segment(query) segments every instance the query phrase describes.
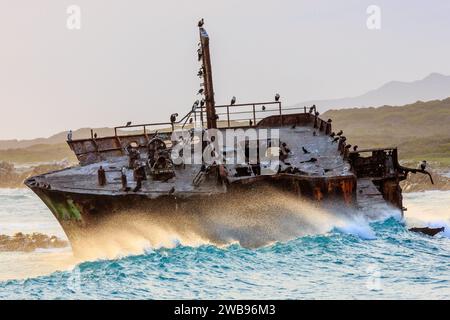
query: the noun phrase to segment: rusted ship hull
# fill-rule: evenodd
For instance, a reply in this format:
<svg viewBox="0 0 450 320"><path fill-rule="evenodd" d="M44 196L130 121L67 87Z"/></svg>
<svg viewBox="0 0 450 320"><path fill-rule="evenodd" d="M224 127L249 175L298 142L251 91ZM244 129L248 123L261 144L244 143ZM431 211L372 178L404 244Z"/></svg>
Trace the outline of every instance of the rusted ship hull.
<svg viewBox="0 0 450 320"><path fill-rule="evenodd" d="M190 215L198 215L213 210L212 206L219 206L223 211L234 210L242 205L242 200L257 194L261 197L270 197L275 191L295 198L313 200L323 203L341 203L350 207L357 207L356 190L356 179L352 176L339 178L331 177L327 179L317 179L303 178L293 175L283 174L274 176L263 176L238 182L229 186L226 193L219 194L201 195L186 197L171 195L164 195L154 199L142 194L106 195L94 195L72 192L64 192L38 187L29 187L45 203L60 224L73 246L99 228L111 217L121 214L125 214L127 218L132 220L134 214L145 215L150 217L154 214L169 214L179 212ZM254 211L256 217L259 211Z"/></svg>

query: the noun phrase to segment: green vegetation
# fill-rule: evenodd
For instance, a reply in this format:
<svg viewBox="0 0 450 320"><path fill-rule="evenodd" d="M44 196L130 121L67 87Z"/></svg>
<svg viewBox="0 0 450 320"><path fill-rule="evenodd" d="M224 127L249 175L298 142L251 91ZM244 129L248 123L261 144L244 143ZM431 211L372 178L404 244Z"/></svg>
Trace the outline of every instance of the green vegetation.
<svg viewBox="0 0 450 320"><path fill-rule="evenodd" d="M70 162L75 162L77 161L75 156L66 143L61 143L59 144L41 144L35 145L25 148L0 150L0 161L4 161L14 163L32 163L49 162L58 161L66 159Z"/></svg>
<svg viewBox="0 0 450 320"><path fill-rule="evenodd" d="M323 119L331 118L333 122L333 127L335 131L342 129L351 144L356 144L361 148L398 146L400 159L412 161L426 160L437 163L441 166L450 166L450 98L443 100L437 100L426 102L419 102L399 107L385 106L377 108L357 108L337 110L329 110L322 115Z"/></svg>

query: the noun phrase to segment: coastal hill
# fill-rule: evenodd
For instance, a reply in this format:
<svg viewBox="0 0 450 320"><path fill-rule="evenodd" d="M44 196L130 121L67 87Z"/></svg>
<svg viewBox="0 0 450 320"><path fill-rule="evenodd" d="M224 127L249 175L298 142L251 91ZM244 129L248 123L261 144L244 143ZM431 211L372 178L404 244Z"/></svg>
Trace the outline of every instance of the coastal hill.
<svg viewBox="0 0 450 320"><path fill-rule="evenodd" d="M342 129L350 144L357 144L360 148L371 147L398 146L401 159L415 160L424 159L438 162L444 166L450 166L450 98L442 100L436 100L425 102L420 101L400 107L386 106L375 108L356 108L336 110L329 110L321 116L326 119L331 118L334 130Z"/></svg>
<svg viewBox="0 0 450 320"><path fill-rule="evenodd" d="M432 73L420 80L410 82L394 81L389 82L378 88L358 96L337 99L306 101L298 104L295 106L307 106L315 104L323 111L331 109L338 109L356 107L366 107L388 105L399 106L419 101L426 101L438 99L446 99L450 94L450 76L444 75L437 73Z"/></svg>

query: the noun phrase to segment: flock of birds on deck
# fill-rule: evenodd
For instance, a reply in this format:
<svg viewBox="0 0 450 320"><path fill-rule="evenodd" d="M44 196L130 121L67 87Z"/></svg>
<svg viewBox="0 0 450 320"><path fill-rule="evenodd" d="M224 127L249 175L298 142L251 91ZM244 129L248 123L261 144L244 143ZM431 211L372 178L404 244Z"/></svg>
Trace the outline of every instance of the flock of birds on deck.
<svg viewBox="0 0 450 320"><path fill-rule="evenodd" d="M342 141L346 141L346 137L344 136L343 135L343 130L341 130L337 132L338 133L333 132L329 135L331 138L331 143L336 143L341 139ZM314 105L309 108L309 113L312 114L314 113L315 116L319 116L320 113L316 110L316 106ZM309 154L310 152L303 146L302 145L302 150L305 154ZM351 144L347 144L345 147L346 149L350 149L352 146ZM358 147L356 144L355 146L353 146L353 151L357 151ZM296 124L295 124L290 128L294 129L296 128ZM313 135L315 136L317 135L316 131L313 131ZM331 119L329 119L328 122L331 122Z"/></svg>

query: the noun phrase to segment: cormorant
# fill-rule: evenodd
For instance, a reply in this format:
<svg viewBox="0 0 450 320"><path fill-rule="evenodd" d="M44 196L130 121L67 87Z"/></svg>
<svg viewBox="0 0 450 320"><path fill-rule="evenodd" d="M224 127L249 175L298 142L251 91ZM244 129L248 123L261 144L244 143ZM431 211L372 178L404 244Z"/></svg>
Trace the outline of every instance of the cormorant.
<svg viewBox="0 0 450 320"><path fill-rule="evenodd" d="M332 143L336 143L339 139L339 137L337 137L333 139Z"/></svg>
<svg viewBox="0 0 450 320"><path fill-rule="evenodd" d="M427 165L427 164L426 160L423 160L420 164L420 168L421 170L425 170Z"/></svg>
<svg viewBox="0 0 450 320"><path fill-rule="evenodd" d="M175 122L177 117L178 117L178 113L175 113L171 115L170 118L170 122L173 123Z"/></svg>
<svg viewBox="0 0 450 320"><path fill-rule="evenodd" d="M334 133L336 132L332 132L330 135L331 138L334 138L336 134Z"/></svg>
<svg viewBox="0 0 450 320"><path fill-rule="evenodd" d="M236 102L236 98L237 97L233 96L230 102L230 105L234 105Z"/></svg>
<svg viewBox="0 0 450 320"><path fill-rule="evenodd" d="M129 126L131 126L132 122L130 121L126 123L127 128Z"/></svg>
<svg viewBox="0 0 450 320"><path fill-rule="evenodd" d="M203 18L198 22L198 26L199 28L203 26L204 24L204 19Z"/></svg>
<svg viewBox="0 0 450 320"><path fill-rule="evenodd" d="M341 129L337 134L337 136L341 136L343 133L343 132Z"/></svg>
<svg viewBox="0 0 450 320"><path fill-rule="evenodd" d="M354 147L353 145L353 151L357 151L358 147L356 144Z"/></svg>
<svg viewBox="0 0 450 320"><path fill-rule="evenodd" d="M304 147L302 147L302 149L304 153L305 154L309 154L310 152Z"/></svg>
<svg viewBox="0 0 450 320"><path fill-rule="evenodd" d="M202 87L201 90L200 88L197 94L203 94L204 90Z"/></svg>
<svg viewBox="0 0 450 320"><path fill-rule="evenodd" d="M280 98L280 94L279 96L278 92L275 96L275 101L278 102Z"/></svg>
<svg viewBox="0 0 450 320"><path fill-rule="evenodd" d="M310 162L314 163L312 162L317 162L317 159L316 158L312 158L306 161L302 161L299 163L306 163Z"/></svg>
<svg viewBox="0 0 450 320"><path fill-rule="evenodd" d="M265 112L266 108L263 104L262 109L263 112L264 110Z"/></svg>
<svg viewBox="0 0 450 320"><path fill-rule="evenodd" d="M193 103L192 110L194 111L197 107L199 103L199 100L197 100Z"/></svg>

